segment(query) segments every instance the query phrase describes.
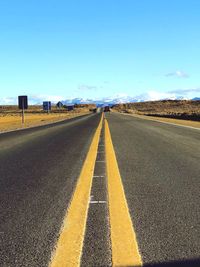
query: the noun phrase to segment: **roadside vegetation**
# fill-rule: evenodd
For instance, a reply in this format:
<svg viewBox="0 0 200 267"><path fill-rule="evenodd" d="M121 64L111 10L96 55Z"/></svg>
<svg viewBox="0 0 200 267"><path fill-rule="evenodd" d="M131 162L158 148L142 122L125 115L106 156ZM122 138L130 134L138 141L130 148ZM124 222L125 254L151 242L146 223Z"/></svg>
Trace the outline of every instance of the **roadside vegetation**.
<svg viewBox="0 0 200 267"><path fill-rule="evenodd" d="M17 129L24 128L41 125L50 123L58 121L91 113L91 109L95 107L95 105L75 105L73 110L68 111L65 107L61 108L60 109L55 106L52 106L52 110L48 113L45 111L43 111L43 107L38 105L30 106L29 107L25 112L25 122L22 126L21 112L18 108L18 106L10 105L6 105L8 106L0 106L0 132L8 131Z"/></svg>
<svg viewBox="0 0 200 267"><path fill-rule="evenodd" d="M153 101L136 103L118 104L113 106L113 110L124 113L149 116L160 117L179 119L189 120L196 121L200 121L200 100L193 101L183 100L165 100L161 101Z"/></svg>

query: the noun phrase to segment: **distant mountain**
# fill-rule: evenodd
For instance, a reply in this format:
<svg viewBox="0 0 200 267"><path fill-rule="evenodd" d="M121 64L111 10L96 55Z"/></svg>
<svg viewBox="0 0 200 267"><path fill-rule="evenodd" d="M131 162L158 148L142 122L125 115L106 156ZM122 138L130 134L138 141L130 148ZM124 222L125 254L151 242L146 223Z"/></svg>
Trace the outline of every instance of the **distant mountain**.
<svg viewBox="0 0 200 267"><path fill-rule="evenodd" d="M138 95L134 97L123 94L114 95L113 97L107 97L95 99L89 98L75 98L62 100L61 102L66 105L77 104L95 104L98 106L102 106L109 105L111 106L115 104L125 103L144 102L148 101L165 100L193 100L200 101L200 97L189 98L185 96L178 95L174 93L166 92L167 93L161 92L152 91L139 95ZM29 104L32 105L41 105L43 101L50 101L54 104L56 104L59 100L60 102L60 96L40 96L35 95L37 96L29 96ZM3 105L17 105L17 97L9 97L5 98L0 98L0 104Z"/></svg>
<svg viewBox="0 0 200 267"><path fill-rule="evenodd" d="M64 105L75 104L90 104L94 103L94 100L90 99L76 98L72 98L74 99L69 99L61 101Z"/></svg>
<svg viewBox="0 0 200 267"><path fill-rule="evenodd" d="M87 99L79 98L69 99L61 101L62 103L66 105L73 104L91 104L93 103L99 106L107 105L111 105L115 104L124 103L136 102L141 101L136 98L135 98L128 96L116 96L112 98L111 97L95 99Z"/></svg>
<svg viewBox="0 0 200 267"><path fill-rule="evenodd" d="M166 100L189 100L188 98L181 96L170 95L157 97L155 98L151 97L147 94L144 94L139 96L133 97L125 95L117 95L113 97L109 97L96 99L92 99L86 98L87 99L81 98L77 98L69 99L61 101L62 103L66 105L75 104L95 104L98 106L112 105L117 104L124 103L143 102L147 101ZM196 97L191 100L200 100L200 98L198 97Z"/></svg>

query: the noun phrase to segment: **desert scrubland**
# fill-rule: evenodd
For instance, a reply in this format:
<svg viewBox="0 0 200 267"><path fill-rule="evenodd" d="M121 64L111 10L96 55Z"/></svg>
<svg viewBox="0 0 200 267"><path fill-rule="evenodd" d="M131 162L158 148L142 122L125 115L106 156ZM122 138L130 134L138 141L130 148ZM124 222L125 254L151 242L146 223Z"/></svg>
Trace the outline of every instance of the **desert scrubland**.
<svg viewBox="0 0 200 267"><path fill-rule="evenodd" d="M164 100L162 101L154 101L134 103L118 104L113 106L112 110L116 112L131 114L135 116L139 116L148 119L159 120L161 121L174 123L178 124L191 126L200 128L200 100L193 101L185 100Z"/></svg>
<svg viewBox="0 0 200 267"><path fill-rule="evenodd" d="M0 132L3 132L13 130L30 127L37 126L67 119L79 116L90 113L90 109L93 108L93 105L77 105L77 107L73 109L75 110L68 111L64 108L59 109L54 106L52 108L51 112L48 114L47 112L43 111L42 106L34 105L36 106L30 106L28 107L30 108L25 111L25 122L23 126L22 123L22 113L18 108L17 106L11 105L9 106L0 106Z"/></svg>

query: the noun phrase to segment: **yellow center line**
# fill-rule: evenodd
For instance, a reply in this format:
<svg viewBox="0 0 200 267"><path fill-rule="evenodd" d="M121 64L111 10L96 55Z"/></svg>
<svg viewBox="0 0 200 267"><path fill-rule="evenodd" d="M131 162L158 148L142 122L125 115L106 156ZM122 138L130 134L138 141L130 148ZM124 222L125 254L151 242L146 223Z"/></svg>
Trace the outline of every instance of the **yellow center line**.
<svg viewBox="0 0 200 267"><path fill-rule="evenodd" d="M112 254L112 258L113 266L129 266L136 267L142 266L142 260L139 251L137 243L136 236L132 223L124 191L120 174L113 146L110 132L107 120L105 120L105 143L107 171L108 185L109 212L110 218L111 238Z"/></svg>
<svg viewBox="0 0 200 267"><path fill-rule="evenodd" d="M94 169L97 153L98 146L102 125L102 116L101 120L93 138L90 148L80 174L76 188L69 207L64 220L59 239L58 240L57 245L51 260L50 267L64 267L79 266L81 257L82 250L85 231L88 211L89 201L92 183Z"/></svg>

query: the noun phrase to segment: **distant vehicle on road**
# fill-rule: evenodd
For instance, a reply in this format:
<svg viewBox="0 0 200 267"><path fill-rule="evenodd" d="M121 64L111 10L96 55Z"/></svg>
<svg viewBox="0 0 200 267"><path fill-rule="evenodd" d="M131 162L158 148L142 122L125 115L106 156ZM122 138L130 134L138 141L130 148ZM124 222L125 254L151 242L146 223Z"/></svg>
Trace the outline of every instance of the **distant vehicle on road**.
<svg viewBox="0 0 200 267"><path fill-rule="evenodd" d="M100 107L96 107L98 108L93 108L89 110L92 111L94 113L100 113L104 110Z"/></svg>
<svg viewBox="0 0 200 267"><path fill-rule="evenodd" d="M104 108L104 112L110 112L110 107L109 106L105 106Z"/></svg>
<svg viewBox="0 0 200 267"><path fill-rule="evenodd" d="M93 108L91 109L88 110L94 113L95 113L97 112L97 108Z"/></svg>

